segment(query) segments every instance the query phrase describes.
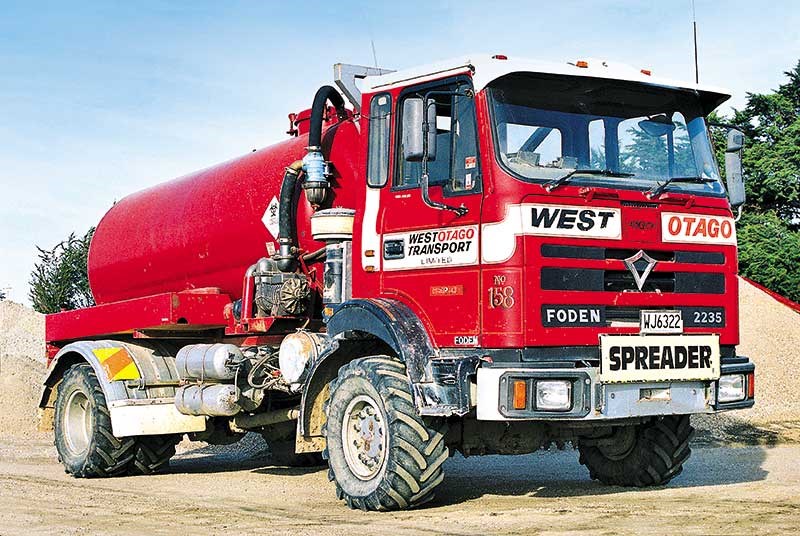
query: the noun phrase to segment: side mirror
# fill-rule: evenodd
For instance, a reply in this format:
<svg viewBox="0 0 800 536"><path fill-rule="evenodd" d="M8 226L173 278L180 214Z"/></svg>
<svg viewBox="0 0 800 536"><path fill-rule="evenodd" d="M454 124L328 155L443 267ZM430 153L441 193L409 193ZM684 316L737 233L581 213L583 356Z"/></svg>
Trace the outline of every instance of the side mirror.
<svg viewBox="0 0 800 536"><path fill-rule="evenodd" d="M403 136L402 140L403 150L403 158L407 161L421 161L425 157L429 160L435 160L436 154L436 107L434 99L427 99L427 106L423 106L423 98L414 97L405 99L402 112ZM425 136L427 132L427 141Z"/></svg>
<svg viewBox="0 0 800 536"><path fill-rule="evenodd" d="M725 155L725 165L727 189L730 203L732 207L737 207L743 205L745 201L745 190L742 166L742 152L744 145L744 135L741 131L734 129L729 129L727 136L727 145Z"/></svg>

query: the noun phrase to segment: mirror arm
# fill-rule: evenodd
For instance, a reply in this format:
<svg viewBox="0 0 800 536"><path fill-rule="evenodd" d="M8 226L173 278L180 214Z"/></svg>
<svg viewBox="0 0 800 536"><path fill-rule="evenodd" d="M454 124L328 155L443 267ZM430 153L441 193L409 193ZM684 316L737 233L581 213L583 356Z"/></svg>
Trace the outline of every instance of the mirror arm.
<svg viewBox="0 0 800 536"><path fill-rule="evenodd" d="M451 211L456 213L458 218L468 214L468 209L463 206L457 207L438 202L431 199L429 195L428 158L428 134L430 127L427 118L427 110L429 95L438 93L447 94L452 94L452 92L434 91L429 91L423 97L424 108L422 128L423 134L423 144L422 173L420 178L422 199L427 206L438 209Z"/></svg>
<svg viewBox="0 0 800 536"><path fill-rule="evenodd" d="M468 209L463 204L459 207L449 205L432 200L429 196L429 188L428 175L426 170L424 170L420 180L421 188L422 198L426 205L430 207L444 210L448 210L456 213L458 218L468 214Z"/></svg>

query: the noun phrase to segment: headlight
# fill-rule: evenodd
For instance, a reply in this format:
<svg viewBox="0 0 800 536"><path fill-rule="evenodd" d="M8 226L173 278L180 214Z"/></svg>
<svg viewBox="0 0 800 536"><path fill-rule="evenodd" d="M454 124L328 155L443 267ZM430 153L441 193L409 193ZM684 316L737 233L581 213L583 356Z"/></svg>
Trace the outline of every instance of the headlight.
<svg viewBox="0 0 800 536"><path fill-rule="evenodd" d="M719 403L727 403L740 401L745 399L746 395L746 386L744 374L731 374L721 376L718 382L718 397L717 399Z"/></svg>
<svg viewBox="0 0 800 536"><path fill-rule="evenodd" d="M563 380L540 380L536 382L536 405L535 409L541 411L567 411L571 409L572 405L572 382Z"/></svg>

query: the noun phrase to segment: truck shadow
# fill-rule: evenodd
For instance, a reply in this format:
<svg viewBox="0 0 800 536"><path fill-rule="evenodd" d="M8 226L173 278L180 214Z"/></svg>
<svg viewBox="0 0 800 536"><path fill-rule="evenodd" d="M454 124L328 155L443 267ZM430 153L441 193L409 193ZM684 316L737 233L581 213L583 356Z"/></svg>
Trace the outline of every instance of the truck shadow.
<svg viewBox="0 0 800 536"><path fill-rule="evenodd" d="M464 458L458 455L445 464L446 480L437 490L437 498L430 506L442 506L479 498L485 495L506 495L550 498L607 495L646 491L641 489L605 485L590 479L587 469L579 463L579 452L570 448L564 451L550 450L519 456L495 456ZM666 488L689 488L735 484L765 480L768 473L763 467L768 449L783 441L780 434L752 426L747 422L730 418L716 419L712 430L701 428L692 445L692 455L684 466L683 472L666 486L651 488L656 490Z"/></svg>
<svg viewBox="0 0 800 536"><path fill-rule="evenodd" d="M517 456L489 456L465 458L457 454L445 463L445 480L437 490L437 496L430 507L456 504L488 495L526 496L548 498L607 495L643 491L639 489L604 485L589 478L588 470L579 463L577 450L569 448L563 451L552 450ZM763 467L768 449L783 441L780 433L755 427L744 421L728 417L717 417L712 421L700 422L699 430L692 446L693 452L682 473L665 488L690 488L736 484L764 480L768 473ZM267 446L258 435L231 446L202 446L183 452L171 462L170 473L215 473L245 471L267 476L300 476L325 471L326 467L286 467L273 464Z"/></svg>

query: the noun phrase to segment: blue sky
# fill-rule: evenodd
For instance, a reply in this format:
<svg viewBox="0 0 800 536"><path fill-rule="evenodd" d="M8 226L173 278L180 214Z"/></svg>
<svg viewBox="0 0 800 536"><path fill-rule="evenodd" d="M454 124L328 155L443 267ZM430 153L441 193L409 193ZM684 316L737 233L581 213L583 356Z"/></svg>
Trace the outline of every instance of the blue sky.
<svg viewBox="0 0 800 536"><path fill-rule="evenodd" d="M114 201L137 190L276 142L285 137L288 113L308 107L318 85L331 82L332 64L339 62L373 64L369 39L374 39L380 66L400 68L479 51L558 61L595 56L652 69L655 75L692 80L691 0L663 1L445 1L365 2L171 1L39 2L0 0L0 288L11 287L10 298L27 303L27 281L36 257L35 244L50 248L72 231L82 233L97 222ZM733 90L732 105L743 105L746 91L764 92L783 82L782 73L800 60L800 3L793 1L760 2L695 0L699 27L701 81Z"/></svg>

